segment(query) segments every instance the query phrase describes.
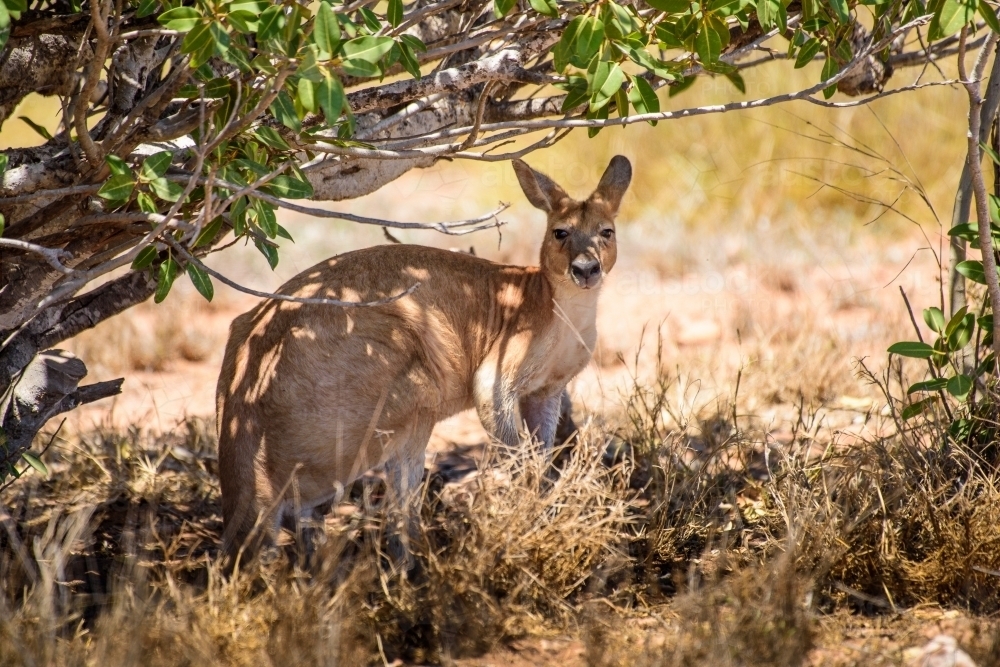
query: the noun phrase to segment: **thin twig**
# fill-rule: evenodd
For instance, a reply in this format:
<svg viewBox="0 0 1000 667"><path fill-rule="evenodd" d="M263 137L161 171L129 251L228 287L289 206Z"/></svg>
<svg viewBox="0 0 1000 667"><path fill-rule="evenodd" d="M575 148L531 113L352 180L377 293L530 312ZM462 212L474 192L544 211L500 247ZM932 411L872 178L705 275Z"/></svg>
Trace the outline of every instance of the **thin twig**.
<svg viewBox="0 0 1000 667"><path fill-rule="evenodd" d="M214 179L217 185L230 190L239 191L277 206L316 217L336 219L365 224L402 229L421 229L434 230L447 234L470 233L468 229L458 232L454 230L473 227L472 232L505 224L496 219L499 214L508 208L509 204L503 203L495 210L481 216L464 220L432 223L406 222L387 220L334 211L292 203L286 200L258 191L251 191L238 185L219 179ZM185 182L190 176L167 175L166 179L178 182ZM199 184L205 184L206 179L198 178Z"/></svg>
<svg viewBox="0 0 1000 667"><path fill-rule="evenodd" d="M389 297L371 301L345 301L334 299L298 297L275 293L258 291L244 286L230 279L206 265L186 250L183 246L168 235L163 236L165 242L187 262L195 264L211 276L230 287L239 291L250 295L268 299L314 305L325 305L343 307L374 307L389 304L412 294L422 284L418 281L402 292Z"/></svg>

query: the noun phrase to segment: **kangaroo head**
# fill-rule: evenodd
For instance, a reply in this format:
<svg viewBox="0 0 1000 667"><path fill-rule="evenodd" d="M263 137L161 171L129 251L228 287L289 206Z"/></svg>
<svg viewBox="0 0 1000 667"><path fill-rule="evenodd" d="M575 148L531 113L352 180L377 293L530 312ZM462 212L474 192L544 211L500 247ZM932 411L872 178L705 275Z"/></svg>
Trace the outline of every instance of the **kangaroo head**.
<svg viewBox="0 0 1000 667"><path fill-rule="evenodd" d="M522 190L532 205L548 214L547 230L541 248L540 266L553 285L567 285L586 290L598 287L603 277L615 264L617 253L615 230L615 218L632 176L631 164L624 156L616 156L611 161L594 192L585 201L577 201L569 197L563 189L547 176L534 170L521 160L514 160L513 165Z"/></svg>

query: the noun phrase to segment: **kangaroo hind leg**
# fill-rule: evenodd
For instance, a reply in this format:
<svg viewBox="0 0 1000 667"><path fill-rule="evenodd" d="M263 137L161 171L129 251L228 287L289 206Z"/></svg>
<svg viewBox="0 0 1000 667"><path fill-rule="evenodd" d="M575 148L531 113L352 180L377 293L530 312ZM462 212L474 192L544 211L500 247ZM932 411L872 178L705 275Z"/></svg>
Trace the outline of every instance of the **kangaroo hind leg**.
<svg viewBox="0 0 1000 667"><path fill-rule="evenodd" d="M411 545L419 537L420 510L416 495L419 491L424 473L424 455L433 427L433 423L418 422L392 436L389 444L391 452L384 465L386 488L389 555L394 562L408 569L412 566Z"/></svg>

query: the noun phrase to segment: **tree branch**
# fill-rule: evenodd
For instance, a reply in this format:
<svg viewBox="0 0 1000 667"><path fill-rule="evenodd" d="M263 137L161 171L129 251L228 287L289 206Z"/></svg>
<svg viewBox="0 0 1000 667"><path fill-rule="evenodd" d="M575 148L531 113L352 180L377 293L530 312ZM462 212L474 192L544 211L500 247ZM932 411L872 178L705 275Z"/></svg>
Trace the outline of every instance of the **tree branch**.
<svg viewBox="0 0 1000 667"><path fill-rule="evenodd" d="M997 272L997 265L993 249L993 242L987 192L982 170L979 138L982 127L981 113L984 101L980 95L980 85L987 58L987 54L996 44L998 35L991 32L990 37L981 49L974 66L972 79L966 74L964 46L968 28L963 26L958 64L960 77L967 92L970 102L968 144L968 163L970 170L977 211L977 228L982 251L982 261L990 306L994 314L993 337L994 365L1000 362L1000 314L1000 277Z"/></svg>

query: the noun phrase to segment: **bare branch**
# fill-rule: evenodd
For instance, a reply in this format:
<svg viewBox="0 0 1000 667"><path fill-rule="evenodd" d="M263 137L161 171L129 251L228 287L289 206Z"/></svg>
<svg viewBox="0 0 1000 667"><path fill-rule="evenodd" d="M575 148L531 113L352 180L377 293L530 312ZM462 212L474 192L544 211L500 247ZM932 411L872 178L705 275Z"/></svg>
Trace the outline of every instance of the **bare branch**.
<svg viewBox="0 0 1000 667"><path fill-rule="evenodd" d="M40 255L55 269L65 274L72 274L74 270L67 267L61 263L60 259L73 256L69 253L60 249L48 248L24 241L16 239L0 238L0 247L4 246L13 248Z"/></svg>
<svg viewBox="0 0 1000 667"><path fill-rule="evenodd" d="M987 59L987 54L996 44L998 35L993 32L978 54L973 71L973 78L969 79L966 74L965 57L965 44L968 27L963 27L961 36L958 69L970 101L968 121L969 125L968 140L968 164L970 171L977 212L977 227L989 302L993 313L1000 313L1000 276L998 276L995 256L992 251L993 243L987 191L982 170L979 140L981 129L981 110L984 102L980 93L980 84ZM1000 316L994 316L993 334L994 366L1000 361Z"/></svg>
<svg viewBox="0 0 1000 667"><path fill-rule="evenodd" d="M455 92L491 80L542 84L548 81L547 77L524 70L522 62L524 48L509 48L500 51L494 55L414 80L401 81L352 93L348 97L351 109L356 114L392 107L436 93Z"/></svg>
<svg viewBox="0 0 1000 667"><path fill-rule="evenodd" d="M260 191L254 191L220 179L215 179L214 183L220 187L240 192L286 209L318 217L336 219L365 224L401 229L418 229L433 230L452 235L465 234L499 226L504 224L496 218L500 213L508 208L508 204L503 203L496 209L482 216L465 220L429 223L393 221L328 210L296 204ZM166 179L178 182L186 182L190 177L168 175ZM206 178L195 179L200 184L208 184Z"/></svg>
<svg viewBox="0 0 1000 667"><path fill-rule="evenodd" d="M374 307L389 304L412 294L422 283L416 282L404 291L386 298L366 302L344 301L335 299L298 297L282 294L258 291L239 284L209 267L191 254L187 250L167 235L164 239L170 247L188 262L195 264L211 276L230 287L244 293L254 296L274 300L313 305L322 305L342 307Z"/></svg>

